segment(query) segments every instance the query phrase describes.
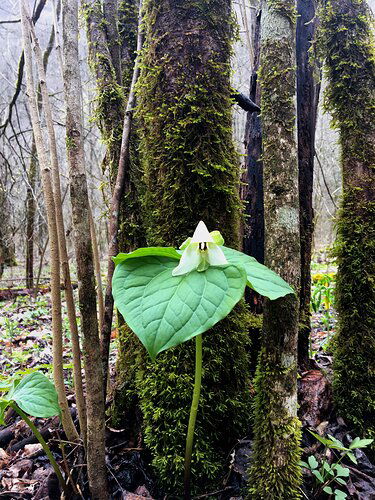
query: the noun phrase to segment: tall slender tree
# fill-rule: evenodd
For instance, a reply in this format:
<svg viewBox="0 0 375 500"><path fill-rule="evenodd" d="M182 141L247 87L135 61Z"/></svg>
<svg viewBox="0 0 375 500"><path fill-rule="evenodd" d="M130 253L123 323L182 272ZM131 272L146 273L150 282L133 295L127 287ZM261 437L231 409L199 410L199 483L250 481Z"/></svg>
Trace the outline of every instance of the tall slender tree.
<svg viewBox="0 0 375 500"><path fill-rule="evenodd" d="M240 207L239 196L239 167L232 139L230 85L230 59L232 28L230 0L147 0L145 7L145 45L138 88L138 118L142 129L141 154L147 191L144 200L148 245L179 245L191 234L200 218L212 229L220 229L229 246L237 247L239 240ZM196 490L207 490L221 475L225 458L238 437L244 432L249 418L249 400L246 346L248 342L247 328L249 316L244 304L240 304L230 316L204 335L203 344L204 371L203 386L196 430L196 447L193 457L192 480ZM162 485L167 491L175 495L182 491L184 452L193 380L194 342L189 343L160 354L154 364L145 360L143 349L129 331L122 336L123 352L128 353L123 365L130 368L129 379L137 370L135 385L124 385L124 395L129 397L129 392L139 398L144 420L144 437L153 457L153 464Z"/></svg>
<svg viewBox="0 0 375 500"><path fill-rule="evenodd" d="M83 135L83 122L81 92L81 82L79 68L76 63L78 59L78 0L63 0L63 18L64 90L66 105L66 138L70 185L70 192L74 231L74 242L77 266L79 302L83 339L86 382L87 423L87 462L89 482L92 499L97 500L107 500L109 496L107 486L107 471L105 461L105 412L103 374L101 360L95 288L95 281L90 224L90 209L84 160Z"/></svg>
<svg viewBox="0 0 375 500"><path fill-rule="evenodd" d="M333 124L339 131L340 136L343 189L342 203L337 226L338 230L337 253L338 265L337 288L338 332L335 343L334 370L334 394L338 409L342 416L357 428L357 432L375 438L375 290L374 286L375 268L375 46L372 30L372 19L366 0L328 0L324 8L322 33L326 58L326 71L329 84L326 96L326 103L333 116Z"/></svg>
<svg viewBox="0 0 375 500"><path fill-rule="evenodd" d="M253 499L276 499L290 500L299 498L300 468L298 464L300 455L300 424L297 418L297 350L298 328L298 296L300 276L300 247L297 146L296 135L295 23L296 12L294 0L266 0L262 4L260 73L262 121L265 235L265 263L276 271L295 288L296 293L274 301L265 300L264 308L262 345L256 374L255 427L254 453L250 473L249 495Z"/></svg>

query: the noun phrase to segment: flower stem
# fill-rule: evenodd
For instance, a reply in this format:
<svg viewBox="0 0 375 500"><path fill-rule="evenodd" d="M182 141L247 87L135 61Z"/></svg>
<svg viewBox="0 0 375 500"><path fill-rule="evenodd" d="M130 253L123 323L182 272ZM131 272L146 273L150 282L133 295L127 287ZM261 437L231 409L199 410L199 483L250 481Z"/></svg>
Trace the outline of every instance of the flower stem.
<svg viewBox="0 0 375 500"><path fill-rule="evenodd" d="M184 471L184 500L190 500L190 486L191 464L192 453L194 434L197 413L200 396L202 373L202 334L195 337L196 341L195 371L195 373L193 396L190 413L186 443Z"/></svg>
<svg viewBox="0 0 375 500"><path fill-rule="evenodd" d="M69 498L70 493L66 483L62 475L59 467L49 447L41 434L35 425L29 417L19 408L17 404L11 403L10 405L20 416L26 423L30 428L41 445L49 460L56 474L62 488L65 494L66 498Z"/></svg>

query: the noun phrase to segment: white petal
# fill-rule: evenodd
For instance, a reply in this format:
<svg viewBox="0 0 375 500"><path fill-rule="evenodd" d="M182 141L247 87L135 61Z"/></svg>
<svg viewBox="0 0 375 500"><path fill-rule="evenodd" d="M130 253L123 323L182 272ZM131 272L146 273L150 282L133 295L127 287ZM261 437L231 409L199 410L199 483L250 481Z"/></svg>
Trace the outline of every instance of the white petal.
<svg viewBox="0 0 375 500"><path fill-rule="evenodd" d="M213 239L208 230L204 222L200 221L197 226L194 233L191 241L196 243L203 242L213 242Z"/></svg>
<svg viewBox="0 0 375 500"><path fill-rule="evenodd" d="M222 250L214 243L207 243L208 251L207 249L209 264L212 266L216 266L225 265L229 264Z"/></svg>
<svg viewBox="0 0 375 500"><path fill-rule="evenodd" d="M193 243L188 246L184 251L182 255L178 266L172 270L172 276L177 276L181 275L186 274L198 268L201 258L199 247L198 243Z"/></svg>

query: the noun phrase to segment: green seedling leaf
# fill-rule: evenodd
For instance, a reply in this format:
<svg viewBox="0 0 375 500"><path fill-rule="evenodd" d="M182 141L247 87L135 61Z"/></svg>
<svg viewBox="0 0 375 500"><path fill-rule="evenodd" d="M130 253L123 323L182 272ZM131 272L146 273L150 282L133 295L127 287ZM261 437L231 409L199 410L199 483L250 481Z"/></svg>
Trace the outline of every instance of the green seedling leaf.
<svg viewBox="0 0 375 500"><path fill-rule="evenodd" d="M260 294L274 300L289 294L294 293L294 291L287 282L282 279L278 274L256 261L256 259L243 253L224 246L221 248L229 263L235 265L244 267L247 275L247 285Z"/></svg>
<svg viewBox="0 0 375 500"><path fill-rule="evenodd" d="M349 447L349 449L363 448L368 446L369 445L375 440L371 439L361 439L358 437L356 437L352 442Z"/></svg>
<svg viewBox="0 0 375 500"><path fill-rule="evenodd" d="M333 491L331 487L327 486L323 488L323 491L328 494L331 495L333 494Z"/></svg>
<svg viewBox="0 0 375 500"><path fill-rule="evenodd" d="M348 458L355 464L357 464L357 460L355 456L352 452L348 452L347 455Z"/></svg>
<svg viewBox="0 0 375 500"><path fill-rule="evenodd" d="M330 446L335 443L329 439L327 439L322 437L318 434L308 429L308 430L317 440L323 444L328 447L332 447Z"/></svg>
<svg viewBox="0 0 375 500"><path fill-rule="evenodd" d="M348 448L345 447L341 441L337 439L333 436L328 434L328 436L331 440L333 444L332 444L328 446L333 449L337 449L343 451L348 451Z"/></svg>
<svg viewBox="0 0 375 500"><path fill-rule="evenodd" d="M344 492L338 489L336 489L334 490L335 498L337 500L345 500L347 498L347 494Z"/></svg>
<svg viewBox="0 0 375 500"><path fill-rule="evenodd" d="M314 455L312 455L308 457L308 462L309 466L311 469L315 469L317 468L319 464Z"/></svg>
<svg viewBox="0 0 375 500"><path fill-rule="evenodd" d="M319 480L319 482L323 483L325 482L323 477L319 471L317 470L312 470L312 474Z"/></svg>
<svg viewBox="0 0 375 500"><path fill-rule="evenodd" d="M340 464L335 464L334 468L336 472L336 475L339 476L344 477L348 477L350 473L349 469L345 467L344 467Z"/></svg>
<svg viewBox="0 0 375 500"><path fill-rule="evenodd" d="M55 416L60 414L60 408L58 403L58 399L56 391L53 385L46 376L39 372L34 372L22 379L15 388L8 393L6 398L9 402L13 401L25 412L32 416L45 418Z"/></svg>
<svg viewBox="0 0 375 500"><path fill-rule="evenodd" d="M326 462L323 463L323 468L329 475L334 476L334 472L332 470L331 466Z"/></svg>
<svg viewBox="0 0 375 500"><path fill-rule="evenodd" d="M119 262L123 262L129 259L137 258L141 257L154 256L166 257L177 260L181 259L181 255L174 247L147 247L145 248L139 248L133 252L127 253L119 253L115 258L114 256L113 260L117 266ZM174 265L178 264L175 261Z"/></svg>
<svg viewBox="0 0 375 500"><path fill-rule="evenodd" d="M129 259L118 264L113 277L113 294L116 306L129 326L139 338L148 351L153 360L159 352L184 342L209 329L228 314L243 295L246 282L246 274L243 268L232 265L217 267L210 267L204 272L193 271L179 276L172 276L172 269L177 265L173 259L157 256L149 256L135 259Z"/></svg>
<svg viewBox="0 0 375 500"><path fill-rule="evenodd" d="M346 487L346 481L340 477L336 477L335 480L337 482L342 485L345 485Z"/></svg>
<svg viewBox="0 0 375 500"><path fill-rule="evenodd" d="M310 468L309 464L305 463L307 462L301 461L299 463L300 466L305 468L310 469Z"/></svg>

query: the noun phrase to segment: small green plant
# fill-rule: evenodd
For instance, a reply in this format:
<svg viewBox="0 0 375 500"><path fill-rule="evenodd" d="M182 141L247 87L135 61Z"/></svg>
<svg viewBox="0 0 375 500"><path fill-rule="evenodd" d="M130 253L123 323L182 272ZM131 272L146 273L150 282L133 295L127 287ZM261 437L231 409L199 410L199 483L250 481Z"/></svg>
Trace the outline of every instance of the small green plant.
<svg viewBox="0 0 375 500"><path fill-rule="evenodd" d="M330 497L332 496L337 500L342 500L347 498L347 494L336 486L346 487L347 481L350 475L350 469L342 465L342 461L347 458L356 464L357 460L353 452L354 449L366 447L373 442L373 439L361 439L357 437L350 443L349 447L345 447L341 441L330 435L326 439L313 432L309 431L316 439L324 445L323 459L319 462L314 455L308 457L307 462L301 461L299 465L309 470L314 478L315 485L314 492L316 496L324 492ZM337 451L340 455L336 462L329 463L326 457L328 449Z"/></svg>
<svg viewBox="0 0 375 500"><path fill-rule="evenodd" d="M193 440L201 386L202 372L202 334L226 317L243 296L246 285L273 301L295 291L277 274L251 257L235 250L224 246L224 241L219 231L209 232L202 220L198 225L192 237L187 239L178 249L161 247L140 248L130 253L120 254L114 258L116 267L112 282L113 294L116 306L128 325L139 338L153 359L162 351L183 343L195 337L196 341L195 380L186 443L184 474L184 499L190 498L190 475Z"/></svg>
<svg viewBox="0 0 375 500"><path fill-rule="evenodd" d="M6 409L10 407L23 419L30 428L39 442L50 461L62 488L66 495L70 495L66 483L48 445L37 428L28 415L45 418L60 415L60 409L57 394L53 385L46 376L39 372L34 372L20 379L18 375L7 381L2 380L2 384L0 390L3 394L0 398L0 426L5 424L4 417Z"/></svg>

